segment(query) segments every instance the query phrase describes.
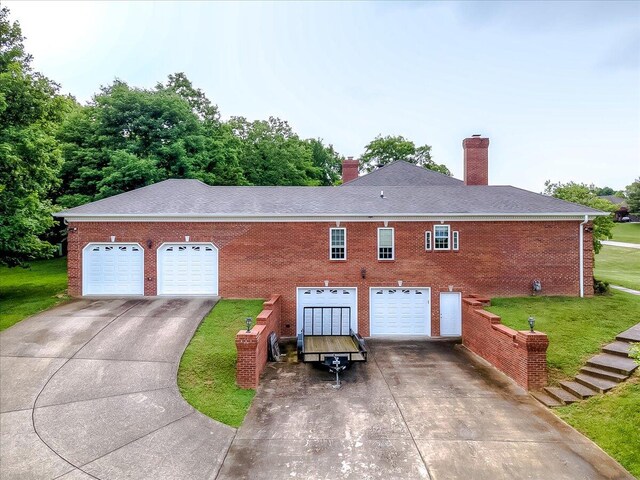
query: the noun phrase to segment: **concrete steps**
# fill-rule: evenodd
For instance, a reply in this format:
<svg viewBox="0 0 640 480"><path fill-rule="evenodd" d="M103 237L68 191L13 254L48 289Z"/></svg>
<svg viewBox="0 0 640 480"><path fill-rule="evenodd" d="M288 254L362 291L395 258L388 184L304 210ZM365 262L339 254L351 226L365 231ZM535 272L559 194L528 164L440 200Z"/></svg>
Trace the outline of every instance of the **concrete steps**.
<svg viewBox="0 0 640 480"><path fill-rule="evenodd" d="M629 377L626 375L601 369L596 367L587 366L580 368L580 373L586 375L593 377L596 377L615 382L620 382L625 380Z"/></svg>
<svg viewBox="0 0 640 480"><path fill-rule="evenodd" d="M568 405L580 401L580 398L574 395L563 388L557 387L545 387L544 389L545 393L552 397L563 405Z"/></svg>
<svg viewBox="0 0 640 480"><path fill-rule="evenodd" d="M605 346L602 348L602 352L614 355L618 355L624 357L628 357L629 351L631 344L628 342L620 341L616 341Z"/></svg>
<svg viewBox="0 0 640 480"><path fill-rule="evenodd" d="M563 405L563 403L546 393L542 391L534 391L530 393L534 398L547 407L550 408L561 406Z"/></svg>
<svg viewBox="0 0 640 480"><path fill-rule="evenodd" d="M620 383L621 380L615 381L583 374L579 374L575 377L575 381L599 393L605 393L613 388Z"/></svg>
<svg viewBox="0 0 640 480"><path fill-rule="evenodd" d="M572 381L562 381L558 387L545 387L543 391L531 392L533 397L547 407L551 408L563 405L568 405L596 395L606 393L625 380L638 368L638 364L628 356L631 342L640 342L640 323L618 335L615 341L602 347L602 352L589 359L586 365L580 369L580 373Z"/></svg>
<svg viewBox="0 0 640 480"><path fill-rule="evenodd" d="M599 392L590 388L589 387L575 381L564 381L560 382L560 386L565 390L575 396L582 400L583 399L589 398L595 395Z"/></svg>
<svg viewBox="0 0 640 480"><path fill-rule="evenodd" d="M629 376L638 366L633 359L626 357L622 357L618 355L604 353L602 354L598 354L587 361L587 365L596 367Z"/></svg>
<svg viewBox="0 0 640 480"><path fill-rule="evenodd" d="M640 342L640 324L638 324L623 332L616 337L617 340L627 342Z"/></svg>

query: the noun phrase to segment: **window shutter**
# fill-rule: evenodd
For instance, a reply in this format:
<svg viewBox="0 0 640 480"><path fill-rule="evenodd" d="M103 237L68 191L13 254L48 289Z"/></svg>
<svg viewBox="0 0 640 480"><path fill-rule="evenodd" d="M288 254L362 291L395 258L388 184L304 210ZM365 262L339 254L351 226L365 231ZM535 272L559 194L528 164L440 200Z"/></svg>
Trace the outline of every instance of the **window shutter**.
<svg viewBox="0 0 640 480"><path fill-rule="evenodd" d="M426 231L425 234L425 250L430 251L432 248L432 240L431 231Z"/></svg>
<svg viewBox="0 0 640 480"><path fill-rule="evenodd" d="M453 237L452 241L453 245L453 250L459 250L459 233L458 231L454 231L453 233Z"/></svg>

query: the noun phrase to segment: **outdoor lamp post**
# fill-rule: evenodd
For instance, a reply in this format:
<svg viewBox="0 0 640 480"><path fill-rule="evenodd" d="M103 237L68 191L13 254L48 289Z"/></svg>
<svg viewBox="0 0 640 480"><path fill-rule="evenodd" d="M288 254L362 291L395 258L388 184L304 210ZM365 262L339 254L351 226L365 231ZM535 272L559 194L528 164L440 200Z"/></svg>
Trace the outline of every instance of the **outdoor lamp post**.
<svg viewBox="0 0 640 480"><path fill-rule="evenodd" d="M533 333L534 333L535 318L531 316L529 316L528 321L530 328L530 332Z"/></svg>
<svg viewBox="0 0 640 480"><path fill-rule="evenodd" d="M250 332L251 330L252 319L251 317L247 317L246 320L247 332Z"/></svg>

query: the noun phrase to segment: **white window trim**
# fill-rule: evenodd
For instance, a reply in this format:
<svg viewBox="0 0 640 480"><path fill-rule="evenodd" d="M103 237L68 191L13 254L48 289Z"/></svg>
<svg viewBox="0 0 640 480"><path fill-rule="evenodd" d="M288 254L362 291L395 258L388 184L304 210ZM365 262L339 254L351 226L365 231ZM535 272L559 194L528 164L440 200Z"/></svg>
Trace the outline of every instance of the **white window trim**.
<svg viewBox="0 0 640 480"><path fill-rule="evenodd" d="M425 251L431 251L432 249L432 233L430 230L426 230L428 231L425 231Z"/></svg>
<svg viewBox="0 0 640 480"><path fill-rule="evenodd" d="M395 229L392 227L379 227L377 230L377 259L380 261L390 261L395 260ZM392 238L391 246L392 254L391 258L380 258L380 230L391 230L391 240Z"/></svg>
<svg viewBox="0 0 640 480"><path fill-rule="evenodd" d="M452 234L452 248L454 251L458 251L459 249L459 232L457 231L453 231Z"/></svg>
<svg viewBox="0 0 640 480"><path fill-rule="evenodd" d="M347 229L344 227L331 227L329 234L329 259L332 261L347 261ZM332 250L333 246L332 239L333 241L332 234L334 230L344 230L344 258L332 258Z"/></svg>
<svg viewBox="0 0 640 480"><path fill-rule="evenodd" d="M433 230L433 249L437 251L446 251L451 250L451 230L450 225L446 224L444 225L434 225ZM439 227L446 227L447 229L447 248L438 248L437 243L436 228L438 228Z"/></svg>

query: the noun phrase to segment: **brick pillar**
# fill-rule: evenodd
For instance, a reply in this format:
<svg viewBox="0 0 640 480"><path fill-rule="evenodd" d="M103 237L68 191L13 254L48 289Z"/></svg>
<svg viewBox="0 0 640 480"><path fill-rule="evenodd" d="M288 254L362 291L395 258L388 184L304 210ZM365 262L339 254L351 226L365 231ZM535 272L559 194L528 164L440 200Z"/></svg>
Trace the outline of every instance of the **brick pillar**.
<svg viewBox="0 0 640 480"><path fill-rule="evenodd" d="M67 261L68 283L68 295L74 297L78 297L82 295L81 276L81 253L79 237L79 233L76 225L71 222L68 226L67 243Z"/></svg>
<svg viewBox="0 0 640 480"><path fill-rule="evenodd" d="M237 358L236 373L236 380L240 388L256 388L258 384L259 374L259 369L257 359L258 335L253 332L239 331L236 337Z"/></svg>
<svg viewBox="0 0 640 480"><path fill-rule="evenodd" d="M546 353L549 343L547 335L541 332L535 332L519 331L516 338L526 351L526 388L530 390L539 389L547 385L547 364Z"/></svg>

